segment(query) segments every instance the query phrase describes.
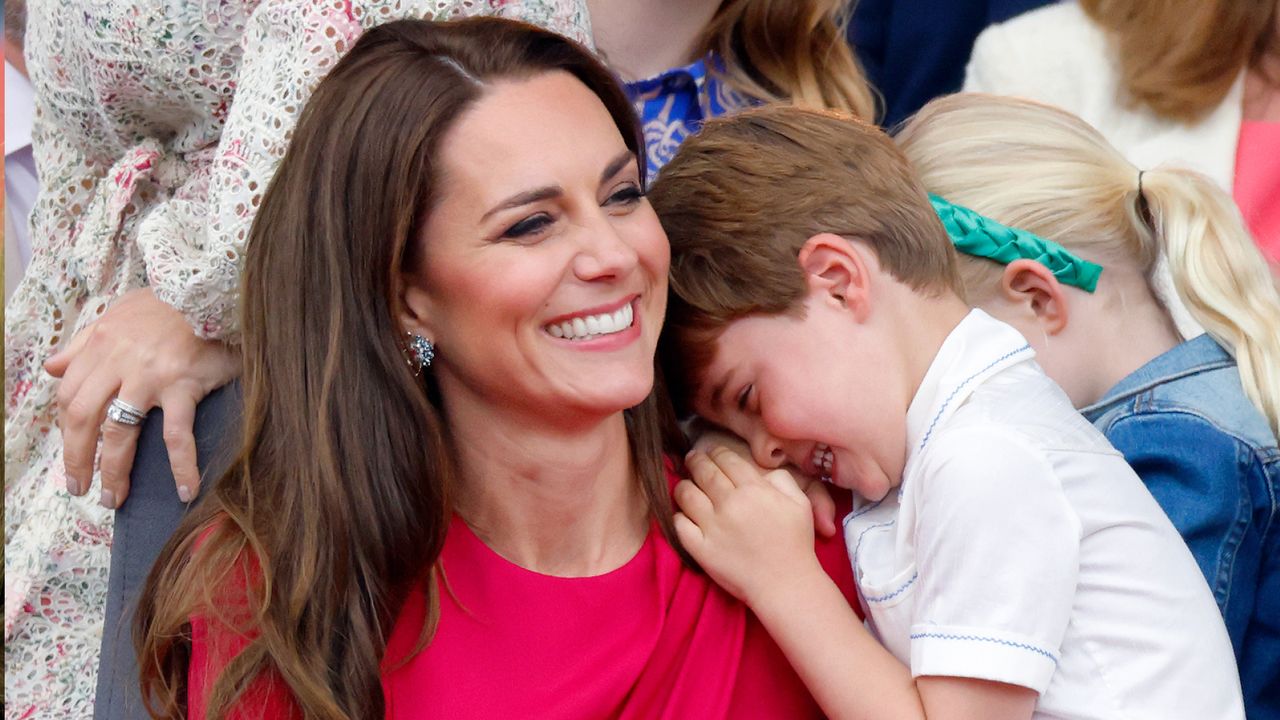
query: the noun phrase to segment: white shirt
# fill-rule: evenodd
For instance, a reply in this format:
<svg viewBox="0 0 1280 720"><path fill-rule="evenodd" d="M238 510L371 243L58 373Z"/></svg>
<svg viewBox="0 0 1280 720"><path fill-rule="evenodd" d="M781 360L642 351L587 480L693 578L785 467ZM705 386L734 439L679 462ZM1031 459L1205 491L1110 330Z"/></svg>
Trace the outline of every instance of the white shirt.
<svg viewBox="0 0 1280 720"><path fill-rule="evenodd" d="M1119 453L1074 409L1061 389L1043 374L1023 336L1010 327L975 309L947 336L907 411L908 452L902 485L879 503L858 502L844 521L844 532L869 627L897 658L910 666L913 676L936 675L985 679L1027 687L1040 693L1035 718L1191 720L1243 719L1240 685L1229 638L1208 587L1181 537Z"/></svg>

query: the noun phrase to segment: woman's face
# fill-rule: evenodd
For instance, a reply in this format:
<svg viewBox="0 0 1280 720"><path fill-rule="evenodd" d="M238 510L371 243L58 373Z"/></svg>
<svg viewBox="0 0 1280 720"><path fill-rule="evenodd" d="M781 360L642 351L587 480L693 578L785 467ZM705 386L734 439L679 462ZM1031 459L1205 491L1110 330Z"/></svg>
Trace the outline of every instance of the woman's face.
<svg viewBox="0 0 1280 720"><path fill-rule="evenodd" d="M431 371L438 381L448 413L469 406L527 415L542 423L571 423L611 414L641 403L652 387L654 354L666 304L669 244L655 213L643 195L637 162L601 100L571 74L559 71L492 84L441 140L437 199L420 239L422 263L407 278L406 300L419 328L438 348Z"/></svg>

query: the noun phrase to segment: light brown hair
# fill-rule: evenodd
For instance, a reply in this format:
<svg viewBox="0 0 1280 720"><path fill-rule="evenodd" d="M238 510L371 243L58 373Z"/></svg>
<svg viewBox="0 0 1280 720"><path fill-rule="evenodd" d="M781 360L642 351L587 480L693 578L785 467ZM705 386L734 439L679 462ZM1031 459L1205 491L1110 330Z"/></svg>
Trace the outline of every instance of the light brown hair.
<svg viewBox="0 0 1280 720"><path fill-rule="evenodd" d="M1232 199L1205 176L1187 170L1161 167L1140 172L1091 125L1059 108L1017 98L965 93L932 100L900 132L896 139L930 191L1012 227L1017 227L1054 241L1107 268L1130 267L1143 275L1154 297L1167 304L1155 284L1158 263L1167 262L1174 289L1194 319L1237 360L1244 392L1265 416L1274 433L1280 431L1280 299L1263 259L1248 232ZM1005 266L987 259L961 254L960 269L969 296L978 302L996 292ZM1105 268L1097 292L1110 293ZM1124 312L1121 294L1115 312Z"/></svg>
<svg viewBox="0 0 1280 720"><path fill-rule="evenodd" d="M521 23L489 17L452 22L398 21L368 30L317 87L298 124L290 147L266 193L249 238L242 292L245 370L242 450L233 466L169 541L141 596L137 629L143 695L154 717L184 716L193 614L245 633L247 647L218 672L209 694L209 718L224 718L252 683L270 677L286 686L305 718L365 718L385 715L379 668L396 615L413 588L425 590L430 606L417 649L428 643L440 614L436 567L452 512L450 494L456 472L450 436L431 383L416 378L407 365L400 316L401 274L417 262L414 250L439 191L438 147L452 125L496 81L562 70L574 75L601 100L643 170L643 143L632 106L612 76L587 50L558 35ZM676 548L661 441L664 395L657 386L642 404L626 412L633 468L663 533Z"/></svg>
<svg viewBox="0 0 1280 720"><path fill-rule="evenodd" d="M1257 62L1265 53L1273 51L1277 5L1275 0L1079 0L1083 10L1106 31L1121 75L1121 85L1131 102L1170 119L1194 123L1221 103L1241 72Z"/></svg>
<svg viewBox="0 0 1280 720"><path fill-rule="evenodd" d="M724 0L704 30L700 44L706 52L714 52L724 61L725 67L720 73L733 88L748 96L765 102L782 100L817 108L843 110L870 121L877 119L877 100L845 37L850 3L846 0Z"/></svg>
<svg viewBox="0 0 1280 720"><path fill-rule="evenodd" d="M715 341L728 323L747 315L796 312L806 293L805 275L797 260L800 249L814 234L831 233L868 243L887 273L920 293L960 293L954 250L921 185L900 151L881 130L848 114L774 105L710 121L683 145L653 185L649 197L672 243L668 318L659 352L673 398L684 413L697 380L714 356Z"/></svg>

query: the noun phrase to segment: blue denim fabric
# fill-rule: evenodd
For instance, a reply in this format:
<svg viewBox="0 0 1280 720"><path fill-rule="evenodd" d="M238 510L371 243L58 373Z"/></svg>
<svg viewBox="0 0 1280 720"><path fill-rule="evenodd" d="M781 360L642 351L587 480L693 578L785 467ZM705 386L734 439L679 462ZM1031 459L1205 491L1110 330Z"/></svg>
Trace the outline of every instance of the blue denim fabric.
<svg viewBox="0 0 1280 720"><path fill-rule="evenodd" d="M1207 334L1183 343L1147 363L1113 387L1102 400L1081 410L1127 459L1185 539L1206 578L1224 616L1237 658L1249 720L1280 720L1280 448L1265 419L1244 394L1235 360Z"/></svg>

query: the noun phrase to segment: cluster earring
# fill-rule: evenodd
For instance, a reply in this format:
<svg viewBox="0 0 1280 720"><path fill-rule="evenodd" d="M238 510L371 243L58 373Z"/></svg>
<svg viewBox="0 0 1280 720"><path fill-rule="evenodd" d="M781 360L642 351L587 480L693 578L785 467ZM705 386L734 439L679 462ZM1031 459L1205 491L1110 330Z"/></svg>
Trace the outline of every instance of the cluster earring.
<svg viewBox="0 0 1280 720"><path fill-rule="evenodd" d="M435 356L434 345L426 338L413 332L406 332L408 339L406 360L415 377L419 376L424 369L430 367Z"/></svg>

